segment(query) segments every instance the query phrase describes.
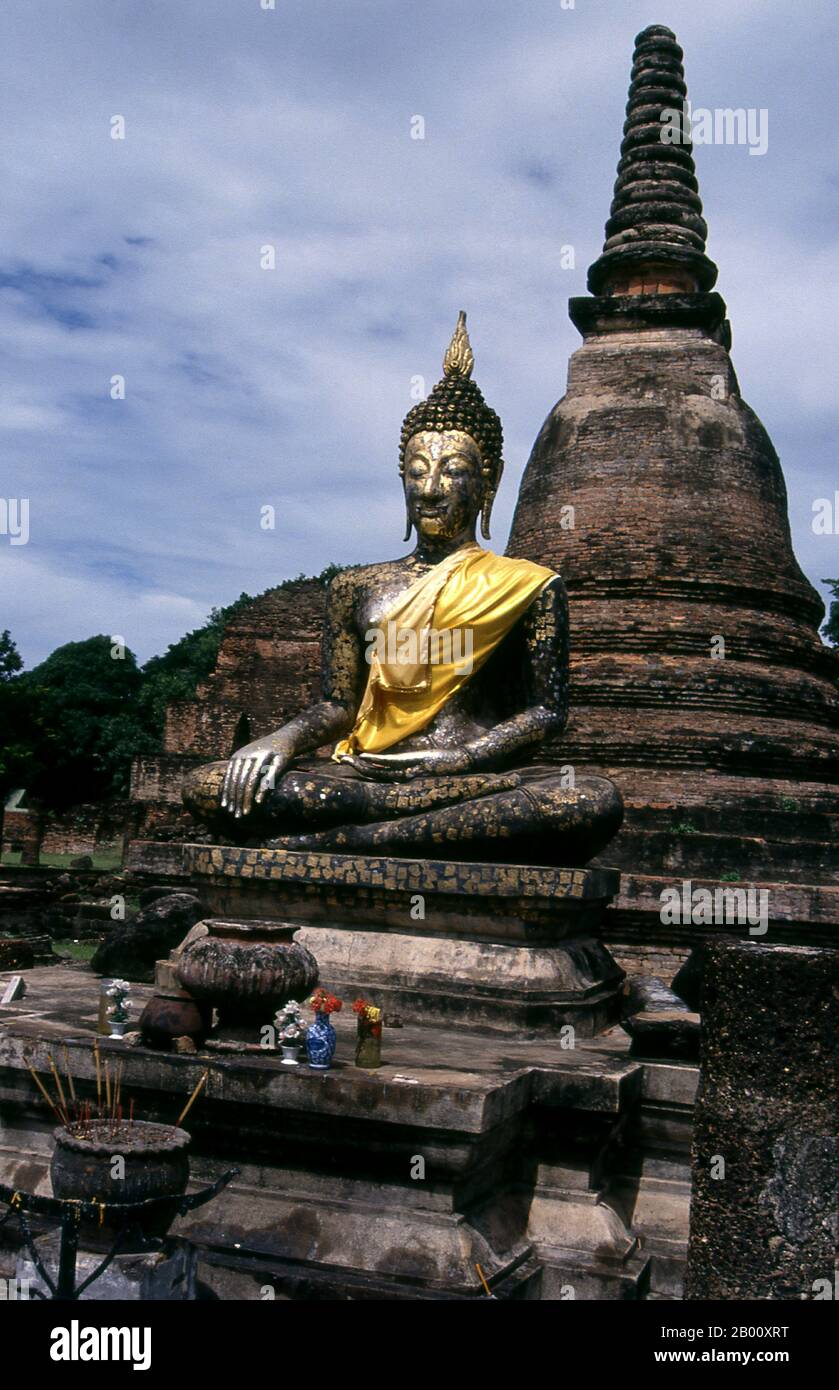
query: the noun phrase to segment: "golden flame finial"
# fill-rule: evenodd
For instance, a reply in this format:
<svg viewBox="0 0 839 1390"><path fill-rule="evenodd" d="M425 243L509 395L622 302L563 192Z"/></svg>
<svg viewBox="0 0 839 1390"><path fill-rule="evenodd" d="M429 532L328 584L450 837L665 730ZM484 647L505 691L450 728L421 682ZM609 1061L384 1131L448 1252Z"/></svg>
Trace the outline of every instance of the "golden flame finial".
<svg viewBox="0 0 839 1390"><path fill-rule="evenodd" d="M466 379L470 378L474 365L474 358L466 326L466 311L460 311L456 327L450 343L443 360L443 368L444 376L460 376Z"/></svg>

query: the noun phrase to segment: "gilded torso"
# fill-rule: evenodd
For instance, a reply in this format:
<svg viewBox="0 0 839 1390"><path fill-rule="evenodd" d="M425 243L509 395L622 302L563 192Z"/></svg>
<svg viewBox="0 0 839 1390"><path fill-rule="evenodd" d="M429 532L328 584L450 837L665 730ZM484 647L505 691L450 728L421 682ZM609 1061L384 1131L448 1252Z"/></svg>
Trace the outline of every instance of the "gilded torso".
<svg viewBox="0 0 839 1390"><path fill-rule="evenodd" d="M475 672L420 732L399 742L399 751L458 747L488 731L526 706L531 695L529 679L534 662L545 665L550 647L557 654L557 680L565 680L564 633L558 633L553 602L540 595L482 668ZM324 642L324 671L338 663L351 665L356 669L338 672L339 679L352 681L356 708L361 699L369 669L366 657L371 632L382 625L405 590L435 566L413 556L350 569L341 576L347 592L346 616L351 625L354 642L348 650L342 642L339 650L333 650L334 633L326 632Z"/></svg>

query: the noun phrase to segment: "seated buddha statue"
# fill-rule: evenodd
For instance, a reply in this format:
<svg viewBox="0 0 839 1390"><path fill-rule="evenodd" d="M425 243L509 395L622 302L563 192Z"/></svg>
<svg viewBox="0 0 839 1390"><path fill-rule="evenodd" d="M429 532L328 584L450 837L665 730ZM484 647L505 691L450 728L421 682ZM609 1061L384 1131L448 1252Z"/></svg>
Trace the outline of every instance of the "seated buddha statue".
<svg viewBox="0 0 839 1390"><path fill-rule="evenodd" d="M406 503L406 542L415 530L416 546L403 558L343 569L328 589L322 656L322 698L280 728L188 776L183 793L187 808L221 837L238 842L299 850L538 864L582 865L607 844L620 826L624 806L612 782L535 760L541 747L561 736L568 712L568 617L565 587L557 573L529 561L496 555L476 541L477 522L488 541L491 511L503 469L501 422L471 378L474 360L462 312L443 364L443 379L407 414L401 434L400 469Z"/></svg>

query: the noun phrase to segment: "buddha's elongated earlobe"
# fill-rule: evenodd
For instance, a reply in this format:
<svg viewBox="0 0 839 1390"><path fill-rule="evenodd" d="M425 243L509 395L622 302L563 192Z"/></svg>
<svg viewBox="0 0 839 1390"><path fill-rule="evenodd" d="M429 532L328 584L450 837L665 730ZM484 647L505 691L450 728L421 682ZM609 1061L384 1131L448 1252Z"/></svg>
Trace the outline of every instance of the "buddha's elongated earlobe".
<svg viewBox="0 0 839 1390"><path fill-rule="evenodd" d="M494 475L491 480L487 479L481 511L481 534L484 539L490 540L490 522L492 509L503 470L503 460L499 459Z"/></svg>
<svg viewBox="0 0 839 1390"><path fill-rule="evenodd" d="M412 529L413 524L410 517L406 503L406 528L403 540L405 542L410 541Z"/></svg>

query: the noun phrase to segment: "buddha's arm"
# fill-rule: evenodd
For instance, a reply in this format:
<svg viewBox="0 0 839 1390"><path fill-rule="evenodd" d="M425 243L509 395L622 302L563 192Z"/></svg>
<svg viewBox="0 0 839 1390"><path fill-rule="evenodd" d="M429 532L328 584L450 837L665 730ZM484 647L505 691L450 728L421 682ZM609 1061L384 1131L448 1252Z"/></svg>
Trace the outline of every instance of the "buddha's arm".
<svg viewBox="0 0 839 1390"><path fill-rule="evenodd" d="M529 697L528 706L517 715L499 724L465 746L469 769L483 769L497 767L561 732L566 723L568 711L568 614L567 595L563 581L558 577L548 585L531 605L523 619L528 668L525 674Z"/></svg>
<svg viewBox="0 0 839 1390"><path fill-rule="evenodd" d="M247 815L255 804L259 804L292 759L342 737L351 729L359 699L358 691L363 672L363 655L355 629L353 613L355 595L352 570L337 576L330 587L327 599L322 652L322 699L296 716L276 731L236 751L230 760L221 795L221 806L237 816Z"/></svg>

